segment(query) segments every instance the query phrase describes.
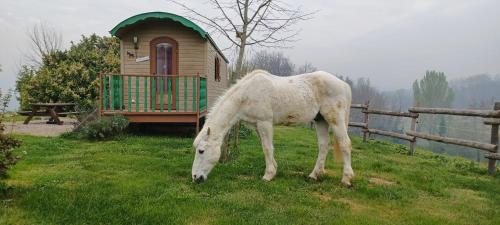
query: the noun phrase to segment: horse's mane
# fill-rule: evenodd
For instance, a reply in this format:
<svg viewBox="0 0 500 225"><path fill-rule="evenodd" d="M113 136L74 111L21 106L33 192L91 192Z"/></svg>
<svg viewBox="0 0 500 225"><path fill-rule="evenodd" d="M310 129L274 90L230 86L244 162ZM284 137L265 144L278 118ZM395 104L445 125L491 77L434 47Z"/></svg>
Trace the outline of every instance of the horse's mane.
<svg viewBox="0 0 500 225"><path fill-rule="evenodd" d="M218 108L223 101L230 97L245 84L249 80L256 76L264 74L266 75L270 75L269 71L257 69L259 70L254 70L241 78L233 85L228 89L224 91L224 93L218 97L214 105L212 106L207 115L207 119L211 117L212 113L215 111L214 109Z"/></svg>

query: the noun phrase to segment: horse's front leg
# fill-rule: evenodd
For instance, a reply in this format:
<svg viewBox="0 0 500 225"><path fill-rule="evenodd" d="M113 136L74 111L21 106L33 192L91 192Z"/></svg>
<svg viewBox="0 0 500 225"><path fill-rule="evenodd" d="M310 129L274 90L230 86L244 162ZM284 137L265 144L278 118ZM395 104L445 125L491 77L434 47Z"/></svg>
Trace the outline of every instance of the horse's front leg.
<svg viewBox="0 0 500 225"><path fill-rule="evenodd" d="M272 141L273 141L273 126L272 122L263 121L265 122L258 122L256 125L257 131L260 138L265 158L266 165L266 169L263 178L264 180L269 181L273 179L276 174L277 170L277 164L274 158L274 149Z"/></svg>

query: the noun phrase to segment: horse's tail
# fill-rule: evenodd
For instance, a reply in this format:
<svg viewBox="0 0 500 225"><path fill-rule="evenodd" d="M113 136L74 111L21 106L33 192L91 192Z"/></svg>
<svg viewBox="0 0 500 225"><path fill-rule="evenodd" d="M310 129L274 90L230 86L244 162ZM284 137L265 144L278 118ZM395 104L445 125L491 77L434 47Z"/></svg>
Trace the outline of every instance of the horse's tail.
<svg viewBox="0 0 500 225"><path fill-rule="evenodd" d="M339 144L339 143L335 138L334 140L334 160L337 162L343 162L343 159ZM349 117L350 109L350 103L347 108L346 106L345 112L345 116L344 120L346 121L345 124L347 130L348 126Z"/></svg>
<svg viewBox="0 0 500 225"><path fill-rule="evenodd" d="M344 117L345 123L345 129L347 130L349 126L350 111L351 103L351 91L349 87L348 89L348 95L347 104L345 108L345 119ZM343 159L339 144L337 140L334 140L334 160L337 162L343 162Z"/></svg>
<svg viewBox="0 0 500 225"><path fill-rule="evenodd" d="M334 161L339 162L343 162L343 158L341 152L339 144L337 140L334 140L334 148L333 146L334 154Z"/></svg>

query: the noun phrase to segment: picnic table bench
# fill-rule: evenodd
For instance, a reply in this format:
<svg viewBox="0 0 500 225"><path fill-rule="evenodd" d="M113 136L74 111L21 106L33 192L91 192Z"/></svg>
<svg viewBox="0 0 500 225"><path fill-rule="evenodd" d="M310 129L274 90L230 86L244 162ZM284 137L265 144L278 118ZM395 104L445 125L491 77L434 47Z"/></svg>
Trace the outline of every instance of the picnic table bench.
<svg viewBox="0 0 500 225"><path fill-rule="evenodd" d="M64 123L58 117L64 117L70 115L76 115L80 113L75 110L76 103L31 103L32 111L21 111L17 114L29 116L25 119L24 124L28 124L34 116L49 116L51 117L47 123L54 124L62 125Z"/></svg>

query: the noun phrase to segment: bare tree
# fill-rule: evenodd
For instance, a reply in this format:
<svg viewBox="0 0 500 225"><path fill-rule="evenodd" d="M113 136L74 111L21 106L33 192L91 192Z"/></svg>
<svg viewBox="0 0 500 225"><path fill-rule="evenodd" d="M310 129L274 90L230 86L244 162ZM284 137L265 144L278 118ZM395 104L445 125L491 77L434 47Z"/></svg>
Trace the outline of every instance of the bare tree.
<svg viewBox="0 0 500 225"><path fill-rule="evenodd" d="M299 30L292 27L300 21L310 19L315 12L306 12L300 7L293 7L281 0L238 0L234 1L230 0L207 0L219 14L215 16L209 16L184 4L177 0L170 0L194 15L193 19L207 26L228 39L232 45L227 48L237 47L238 53L235 70L237 79L241 76L243 60L245 55L246 48L251 46L272 47L285 47L291 42L295 41Z"/></svg>
<svg viewBox="0 0 500 225"><path fill-rule="evenodd" d="M355 84L351 87L352 89L352 101L356 103L363 103L370 100L371 106L373 106L373 102L375 99L379 94L377 89L371 85L369 78L359 78Z"/></svg>
<svg viewBox="0 0 500 225"><path fill-rule="evenodd" d="M351 86L352 89L354 86L354 81L352 80L347 76L345 76L337 74L336 76L340 79L344 81Z"/></svg>
<svg viewBox="0 0 500 225"><path fill-rule="evenodd" d="M305 62L304 64L297 69L297 73L299 74L308 73L312 72L317 71L317 68L313 66L313 64L309 62Z"/></svg>
<svg viewBox="0 0 500 225"><path fill-rule="evenodd" d="M290 59L281 52L268 52L263 50L256 53L252 58L249 63L252 69L262 69L266 70L272 74L280 76L291 76L294 72L295 66Z"/></svg>
<svg viewBox="0 0 500 225"><path fill-rule="evenodd" d="M36 65L41 65L42 63L41 61L44 55L47 55L62 48L62 35L53 28L49 26L44 23L40 23L33 26L27 33L29 39L31 43L30 49L25 56L27 60Z"/></svg>

